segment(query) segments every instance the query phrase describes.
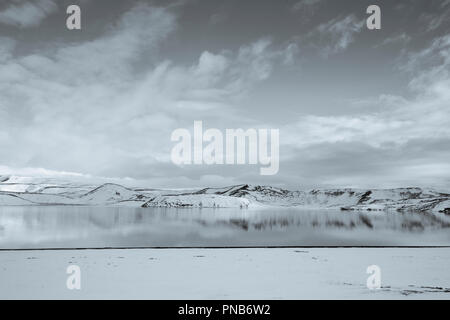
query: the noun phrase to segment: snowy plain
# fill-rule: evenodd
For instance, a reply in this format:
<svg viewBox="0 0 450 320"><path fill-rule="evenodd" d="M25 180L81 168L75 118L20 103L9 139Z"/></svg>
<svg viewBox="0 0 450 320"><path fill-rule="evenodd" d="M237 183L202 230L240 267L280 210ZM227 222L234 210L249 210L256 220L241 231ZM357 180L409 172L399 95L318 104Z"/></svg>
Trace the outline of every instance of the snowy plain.
<svg viewBox="0 0 450 320"><path fill-rule="evenodd" d="M0 299L222 299L450 299L450 248L292 248L258 249L142 249L96 250L30 251L0 251ZM67 275L66 270L69 265L79 265L81 272L81 290L69 290L66 286ZM369 290L365 284L369 275L365 272L370 265L378 265L381 270L381 289Z"/></svg>

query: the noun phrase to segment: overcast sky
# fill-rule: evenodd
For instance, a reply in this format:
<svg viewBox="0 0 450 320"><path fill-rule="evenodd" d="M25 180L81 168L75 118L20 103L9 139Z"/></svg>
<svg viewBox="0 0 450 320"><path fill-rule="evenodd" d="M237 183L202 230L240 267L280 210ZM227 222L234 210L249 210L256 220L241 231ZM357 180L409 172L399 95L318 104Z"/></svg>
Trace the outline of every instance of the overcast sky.
<svg viewBox="0 0 450 320"><path fill-rule="evenodd" d="M219 186L241 183L271 184L295 189L314 187L345 187L450 186L450 1L430 0L415 1L313 0L292 1L264 0L121 1L117 0L3 0L0 4L0 174L60 174L67 172L94 177L108 177L153 187ZM191 128L194 120L202 120L205 128L280 128L280 172L273 176L259 176L259 166L176 166L170 162L171 132L178 128ZM82 11L82 31L68 31L65 25L66 9L69 4L79 4ZM382 9L382 30L366 29L366 7L377 3Z"/></svg>

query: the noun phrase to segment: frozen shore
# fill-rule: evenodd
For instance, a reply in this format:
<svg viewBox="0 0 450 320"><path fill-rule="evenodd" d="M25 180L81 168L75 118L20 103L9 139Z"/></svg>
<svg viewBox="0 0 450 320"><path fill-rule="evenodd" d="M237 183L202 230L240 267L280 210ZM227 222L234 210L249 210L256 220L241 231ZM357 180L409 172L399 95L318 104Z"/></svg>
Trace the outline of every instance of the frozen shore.
<svg viewBox="0 0 450 320"><path fill-rule="evenodd" d="M0 299L33 298L38 299L248 299L450 299L450 274L447 269L450 264L450 248L279 248L275 249L123 249L101 250L21 251L0 251ZM378 265L381 269L381 290L369 290L366 285L367 277L366 270L369 265ZM67 277L66 270L69 265L78 265L81 271L81 290L69 290L66 286Z"/></svg>

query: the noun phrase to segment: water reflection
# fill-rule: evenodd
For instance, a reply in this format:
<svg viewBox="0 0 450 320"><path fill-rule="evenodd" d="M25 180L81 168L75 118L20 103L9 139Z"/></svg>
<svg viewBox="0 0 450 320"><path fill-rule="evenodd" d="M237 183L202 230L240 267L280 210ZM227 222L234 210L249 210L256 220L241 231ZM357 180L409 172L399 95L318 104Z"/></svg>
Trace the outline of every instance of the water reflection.
<svg viewBox="0 0 450 320"><path fill-rule="evenodd" d="M0 248L56 248L115 247L179 246L287 246L392 245L450 245L450 219L444 215L402 213L365 213L322 210L274 209L252 210L228 209L174 209L111 207L91 207L0 207Z"/></svg>

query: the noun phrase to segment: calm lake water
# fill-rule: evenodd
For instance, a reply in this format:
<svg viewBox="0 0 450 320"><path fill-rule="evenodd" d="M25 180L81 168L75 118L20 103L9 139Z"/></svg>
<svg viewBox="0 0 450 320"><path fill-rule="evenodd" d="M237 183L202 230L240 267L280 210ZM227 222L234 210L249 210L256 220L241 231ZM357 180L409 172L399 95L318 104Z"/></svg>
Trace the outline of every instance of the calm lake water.
<svg viewBox="0 0 450 320"><path fill-rule="evenodd" d="M115 247L172 247L199 246L203 247L238 246L378 246L395 246L450 245L450 217L442 215L421 214L381 213L368 212L364 213L323 210L273 209L244 210L238 209L175 209L112 207L39 206L35 207L0 207L0 249L21 248L82 248Z"/></svg>

